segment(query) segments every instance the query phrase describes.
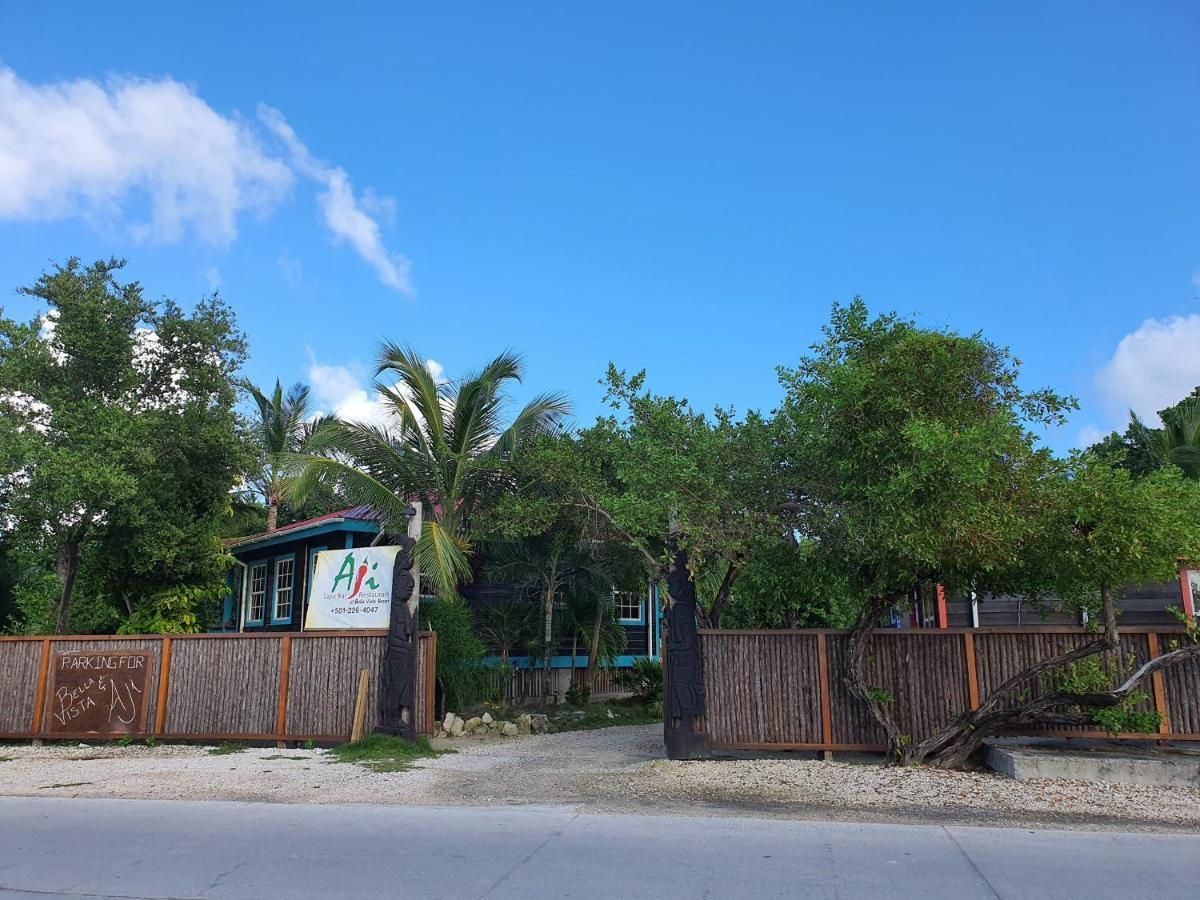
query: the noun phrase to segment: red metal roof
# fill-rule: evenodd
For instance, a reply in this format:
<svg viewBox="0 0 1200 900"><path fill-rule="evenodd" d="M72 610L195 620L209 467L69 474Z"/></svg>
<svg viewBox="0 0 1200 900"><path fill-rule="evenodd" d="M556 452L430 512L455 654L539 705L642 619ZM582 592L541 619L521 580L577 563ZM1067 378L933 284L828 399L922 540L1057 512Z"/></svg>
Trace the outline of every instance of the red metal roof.
<svg viewBox="0 0 1200 900"><path fill-rule="evenodd" d="M267 539L273 539L300 531L323 522L347 520L362 521L381 521L384 517L370 506L361 505L332 512L279 527L274 531L261 533L238 538L227 541L227 546L234 547Z"/></svg>

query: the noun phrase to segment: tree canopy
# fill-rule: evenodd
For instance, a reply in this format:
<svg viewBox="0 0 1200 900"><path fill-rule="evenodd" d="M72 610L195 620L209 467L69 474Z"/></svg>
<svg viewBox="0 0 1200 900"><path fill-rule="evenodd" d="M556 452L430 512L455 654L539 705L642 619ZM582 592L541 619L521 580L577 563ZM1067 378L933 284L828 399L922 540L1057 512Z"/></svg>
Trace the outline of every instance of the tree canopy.
<svg viewBox="0 0 1200 900"><path fill-rule="evenodd" d="M124 262L112 259L85 266L73 258L21 292L46 303L46 312L25 323L0 318L0 438L0 518L9 543L27 559L50 562L58 581L52 595L44 578L25 592L24 626L38 629L50 624L60 633L69 628L74 590L82 575L93 604L98 603L113 621L123 620L167 591L221 583L225 559L218 535L229 508L229 490L246 461L235 431L233 378L246 349L231 312L216 297L200 302L189 315L174 301L146 301L140 285L116 280Z"/></svg>

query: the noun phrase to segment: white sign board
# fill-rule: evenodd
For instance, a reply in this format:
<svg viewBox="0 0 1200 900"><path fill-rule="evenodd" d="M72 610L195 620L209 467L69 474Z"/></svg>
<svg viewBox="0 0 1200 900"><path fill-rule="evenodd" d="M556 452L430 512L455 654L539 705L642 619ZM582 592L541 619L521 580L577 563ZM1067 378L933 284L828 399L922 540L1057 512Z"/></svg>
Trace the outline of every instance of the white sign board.
<svg viewBox="0 0 1200 900"><path fill-rule="evenodd" d="M358 629L385 629L389 626L393 571L396 554L402 549L397 546L370 547L323 551L316 554L305 620L304 630Z"/></svg>

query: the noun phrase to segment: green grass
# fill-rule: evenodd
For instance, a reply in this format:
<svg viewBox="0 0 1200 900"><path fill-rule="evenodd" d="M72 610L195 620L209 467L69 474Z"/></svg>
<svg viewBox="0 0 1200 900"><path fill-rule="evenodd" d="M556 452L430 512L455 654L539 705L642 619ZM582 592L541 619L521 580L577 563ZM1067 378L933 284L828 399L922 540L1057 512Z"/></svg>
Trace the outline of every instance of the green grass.
<svg viewBox="0 0 1200 900"><path fill-rule="evenodd" d="M426 737L418 737L416 741L410 742L401 738L387 735L372 734L357 742L340 745L331 749L329 753L337 762L359 764L375 772L398 772L408 770L417 759L436 757L445 751L434 750Z"/></svg>
<svg viewBox="0 0 1200 900"><path fill-rule="evenodd" d="M262 757L263 760L297 760L301 761L309 759L309 757L301 756L278 754L271 755Z"/></svg>
<svg viewBox="0 0 1200 900"><path fill-rule="evenodd" d="M37 789L48 789L65 788L88 785L93 784L93 782L76 782L72 783L56 783L44 786L41 786Z"/></svg>
<svg viewBox="0 0 1200 900"><path fill-rule="evenodd" d="M598 703L582 708L584 715L580 717L566 713L551 713L550 730L556 732L579 730L589 730L614 726L662 723L662 710L650 705L631 704L627 702L614 704L608 703Z"/></svg>
<svg viewBox="0 0 1200 900"><path fill-rule="evenodd" d="M0 756L0 762L5 762L12 761L16 757L8 756Z"/></svg>
<svg viewBox="0 0 1200 900"><path fill-rule="evenodd" d="M241 752L247 749L245 745L229 742L225 742L217 746L208 748L206 752L210 755L226 755Z"/></svg>

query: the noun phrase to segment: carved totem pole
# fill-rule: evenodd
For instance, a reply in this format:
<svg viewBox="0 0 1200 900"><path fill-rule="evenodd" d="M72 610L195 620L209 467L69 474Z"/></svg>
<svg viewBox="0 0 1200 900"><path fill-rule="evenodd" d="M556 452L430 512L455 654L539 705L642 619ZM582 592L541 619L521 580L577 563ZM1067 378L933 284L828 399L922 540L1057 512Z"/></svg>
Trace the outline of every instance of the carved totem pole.
<svg viewBox="0 0 1200 900"><path fill-rule="evenodd" d="M399 538L400 551L396 553L393 574L390 619L385 654L382 662L379 698L379 723L375 729L376 733L396 735L412 741L416 738L415 700L416 690L417 637L419 613L419 599L415 590L416 581L412 570L414 539L409 536Z"/></svg>
<svg viewBox="0 0 1200 900"><path fill-rule="evenodd" d="M697 602L694 582L688 570L686 553L672 545L672 559L667 578L669 605L664 612L666 636L666 689L664 701L664 735L667 754L670 759L701 759L711 756L703 732L703 717L705 710L705 699L701 653L697 625Z"/></svg>

